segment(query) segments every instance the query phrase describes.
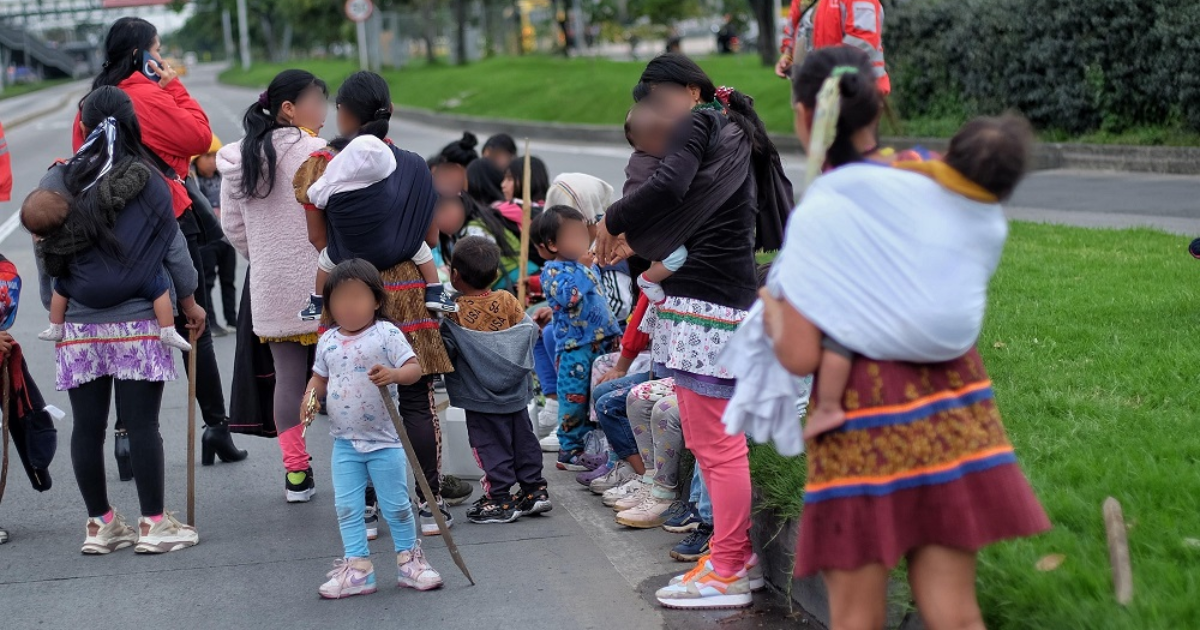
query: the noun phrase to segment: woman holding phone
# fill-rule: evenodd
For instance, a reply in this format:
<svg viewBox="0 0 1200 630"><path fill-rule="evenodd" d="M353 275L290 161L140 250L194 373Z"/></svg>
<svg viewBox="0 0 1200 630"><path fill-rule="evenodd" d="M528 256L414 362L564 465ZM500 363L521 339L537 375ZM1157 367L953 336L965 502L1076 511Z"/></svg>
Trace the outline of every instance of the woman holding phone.
<svg viewBox="0 0 1200 630"><path fill-rule="evenodd" d="M188 175L191 157L208 153L212 140L212 131L206 114L178 79L178 73L162 60L159 52L161 43L156 27L142 18L122 17L112 25L104 41L105 62L92 87L115 86L130 96L142 133L142 143L149 149L168 181L174 214L187 241L188 249L198 274L203 273L201 246L204 235L182 179ZM210 332L206 326L195 343L197 355L197 397L205 426L203 446L223 461L230 462L243 460L248 453L235 447L230 434L221 380ZM78 151L86 136L77 114L73 132L73 148ZM194 299L207 310L209 296L200 289ZM122 453L123 425L118 417L117 451ZM187 337L186 320L177 316L176 327L180 334ZM204 279L201 275L198 286L205 287Z"/></svg>

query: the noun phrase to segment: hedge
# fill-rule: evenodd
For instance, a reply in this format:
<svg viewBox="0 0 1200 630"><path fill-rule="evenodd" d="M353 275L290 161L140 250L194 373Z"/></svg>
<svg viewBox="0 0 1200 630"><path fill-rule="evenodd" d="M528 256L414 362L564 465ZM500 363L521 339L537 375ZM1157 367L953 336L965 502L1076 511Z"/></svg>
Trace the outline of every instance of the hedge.
<svg viewBox="0 0 1200 630"><path fill-rule="evenodd" d="M889 68L893 76L895 105L904 116L971 116L1015 109L1026 115L1038 128L1079 134L1102 130L1116 132L1140 126L1168 126L1200 130L1200 2L1163 2L1156 0L897 0L888 8L885 40Z"/></svg>

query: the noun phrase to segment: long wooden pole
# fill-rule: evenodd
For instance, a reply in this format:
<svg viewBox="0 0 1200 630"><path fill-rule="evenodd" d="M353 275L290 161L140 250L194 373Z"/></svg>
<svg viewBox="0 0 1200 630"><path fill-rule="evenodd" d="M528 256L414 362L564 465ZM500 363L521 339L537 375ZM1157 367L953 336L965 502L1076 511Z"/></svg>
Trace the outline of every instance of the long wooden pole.
<svg viewBox="0 0 1200 630"><path fill-rule="evenodd" d="M188 354L188 396L187 445L187 485L186 500L187 524L195 527L195 458L196 426L196 408L197 388L196 381L198 332L193 329L189 333L192 350Z"/></svg>
<svg viewBox="0 0 1200 630"><path fill-rule="evenodd" d="M10 423L10 400L11 380L7 358L5 355L2 369L2 403L3 407L0 430L0 468L0 501L2 501L6 487L9 459Z"/></svg>
<svg viewBox="0 0 1200 630"><path fill-rule="evenodd" d="M530 141L526 137L525 144L524 166L522 188L523 192L522 219L519 257L518 290L518 298L522 307L526 306L528 273L531 213L532 209L531 180L531 166Z"/></svg>

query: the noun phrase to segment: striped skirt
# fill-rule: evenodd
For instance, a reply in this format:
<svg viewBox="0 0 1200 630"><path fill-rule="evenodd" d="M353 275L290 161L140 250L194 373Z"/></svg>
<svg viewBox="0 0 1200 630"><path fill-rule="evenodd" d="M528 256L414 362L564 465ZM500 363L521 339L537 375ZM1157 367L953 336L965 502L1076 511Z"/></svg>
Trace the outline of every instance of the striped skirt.
<svg viewBox="0 0 1200 630"><path fill-rule="evenodd" d="M807 576L826 570L850 570L878 562L892 568L910 551L930 544L974 551L999 540L1033 535L1050 528L1050 523L1020 468L995 406L993 390L980 356L975 350L949 363L921 365L856 359L845 396L846 424L807 443L808 476L797 553L796 575Z"/></svg>
<svg viewBox="0 0 1200 630"><path fill-rule="evenodd" d="M454 371L440 334L439 322L425 306L424 292L426 285L416 265L408 260L390 269L381 272L388 298L384 312L405 334L413 348L426 375L450 373Z"/></svg>

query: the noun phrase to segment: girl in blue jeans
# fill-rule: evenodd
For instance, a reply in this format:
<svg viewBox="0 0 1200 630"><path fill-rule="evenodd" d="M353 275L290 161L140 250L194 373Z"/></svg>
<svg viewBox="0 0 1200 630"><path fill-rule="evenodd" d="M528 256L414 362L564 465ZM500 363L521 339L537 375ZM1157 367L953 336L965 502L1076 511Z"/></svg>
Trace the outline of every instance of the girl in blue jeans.
<svg viewBox="0 0 1200 630"><path fill-rule="evenodd" d="M376 592L376 584L364 519L364 494L369 481L373 484L382 516L388 522L397 554L397 585L426 591L443 585L439 574L428 564L416 538L415 522L407 488L408 474L404 450L378 387L388 386L390 396L397 397L396 385L411 385L422 379L422 368L402 332L385 318L381 310L387 298L380 274L371 264L358 258L342 262L331 272L324 287L323 300L335 323L319 340L308 396L325 397L333 437L332 476L338 520L345 553L318 591L322 598L335 599Z"/></svg>

